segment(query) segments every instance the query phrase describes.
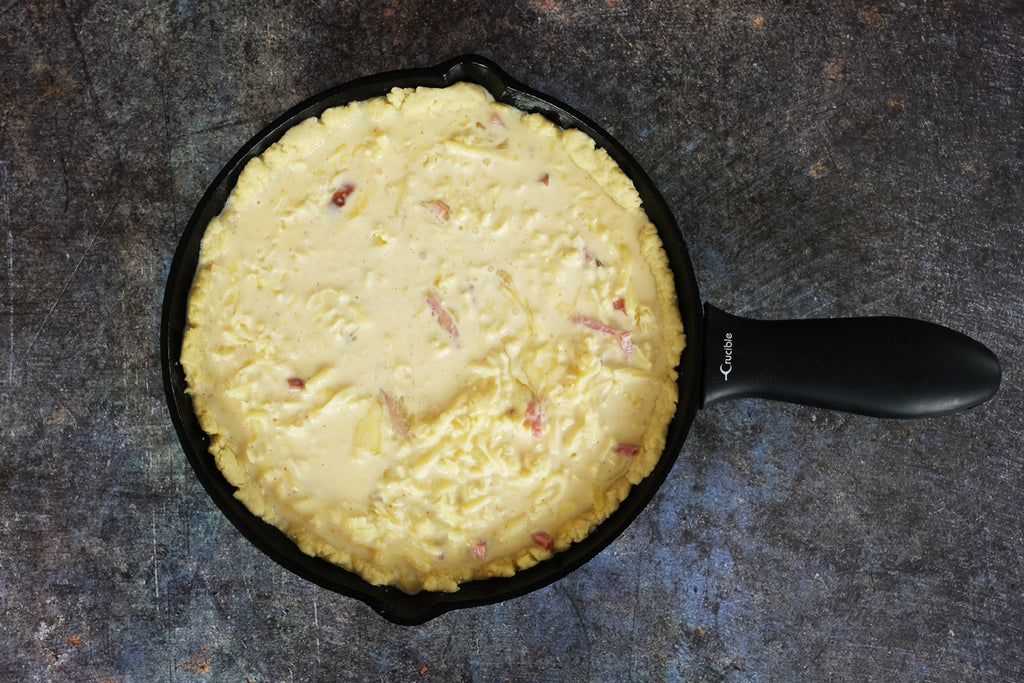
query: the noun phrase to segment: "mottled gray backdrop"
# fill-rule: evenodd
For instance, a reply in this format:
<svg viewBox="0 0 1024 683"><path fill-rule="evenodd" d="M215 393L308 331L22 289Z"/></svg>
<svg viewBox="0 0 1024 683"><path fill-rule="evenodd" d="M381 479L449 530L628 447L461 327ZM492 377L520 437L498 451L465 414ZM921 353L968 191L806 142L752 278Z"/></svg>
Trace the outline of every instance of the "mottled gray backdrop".
<svg viewBox="0 0 1024 683"><path fill-rule="evenodd" d="M1020 680L1024 675L1024 427L1021 365L1024 355L1024 15L1020 3L649 0L195 2L2 0L0 8L0 425L0 681L295 681ZM552 586L504 604L451 613L419 627L395 627L358 602L297 579L252 548L211 503L189 467L168 417L159 367L158 328L165 278L180 234L206 186L242 143L286 108L333 85L381 70L430 65L467 51L490 57L516 77L588 114L635 153L677 214L706 299L736 313L766 318L872 314L919 316L968 332L996 350L1004 365L1004 387L994 400L965 414L921 421L885 421L759 401L727 402L701 412L668 482L628 532L584 568Z"/></svg>

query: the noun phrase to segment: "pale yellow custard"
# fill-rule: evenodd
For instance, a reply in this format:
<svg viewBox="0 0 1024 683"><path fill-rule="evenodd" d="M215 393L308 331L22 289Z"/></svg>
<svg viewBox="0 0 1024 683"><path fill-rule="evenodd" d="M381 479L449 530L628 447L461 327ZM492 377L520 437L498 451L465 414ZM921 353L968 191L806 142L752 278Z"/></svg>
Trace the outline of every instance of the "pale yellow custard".
<svg viewBox="0 0 1024 683"><path fill-rule="evenodd" d="M442 89L396 89L387 96L331 109L296 126L244 169L223 211L207 228L190 300L182 360L194 406L219 467L248 508L292 537L304 552L324 557L375 584L394 584L406 591L453 590L466 579L513 574L583 539L657 463L677 398L676 369L684 339L668 261L631 181L588 136L495 102L482 87L461 83Z"/></svg>

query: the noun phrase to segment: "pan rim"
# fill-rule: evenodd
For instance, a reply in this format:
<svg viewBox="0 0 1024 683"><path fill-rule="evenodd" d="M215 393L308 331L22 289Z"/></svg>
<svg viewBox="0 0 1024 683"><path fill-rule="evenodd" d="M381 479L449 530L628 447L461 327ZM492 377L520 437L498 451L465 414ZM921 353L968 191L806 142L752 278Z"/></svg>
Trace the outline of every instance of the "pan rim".
<svg viewBox="0 0 1024 683"><path fill-rule="evenodd" d="M171 418L186 458L209 496L233 525L261 552L292 573L334 592L359 600L395 624L418 625L452 610L501 602L547 586L582 566L618 538L643 510L661 486L677 458L700 404L699 387L703 332L703 314L694 271L675 218L656 186L626 149L599 126L574 109L511 78L491 60L469 53L431 67L390 71L363 77L321 92L288 109L241 146L208 186L180 237L168 273L160 325L160 353L165 392ZM672 269L687 342L679 366L679 401L668 429L665 447L652 473L632 488L623 503L584 540L531 568L507 577L469 581L453 593L425 592L410 594L391 586L373 586L357 575L323 559L306 555L281 531L252 514L233 494L235 488L226 482L208 450L208 438L199 426L185 388L184 371L180 363L181 337L185 327L187 302L198 259L199 246L208 221L219 214L244 164L260 154L295 124L330 107L381 95L396 87L445 87L464 80L483 86L495 99L525 111L540 113L561 127L581 129L609 154L636 185L646 211L661 238Z"/></svg>

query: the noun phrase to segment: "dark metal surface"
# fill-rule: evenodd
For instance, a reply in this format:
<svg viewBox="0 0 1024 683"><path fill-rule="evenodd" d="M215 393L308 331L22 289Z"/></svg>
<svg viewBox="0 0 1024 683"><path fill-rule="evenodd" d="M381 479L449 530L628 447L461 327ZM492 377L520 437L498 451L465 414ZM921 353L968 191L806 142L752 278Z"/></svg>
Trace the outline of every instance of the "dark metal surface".
<svg viewBox="0 0 1024 683"><path fill-rule="evenodd" d="M14 2L0 6L0 302L0 680L156 681L211 680L1017 680L1024 677L1024 421L1020 370L1024 355L1024 14L1012 2L866 4L567 1L426 3L407 0L299 4ZM361 75L434 64L464 52L489 56L517 78L587 114L629 149L657 184L680 224L706 299L741 315L762 319L895 314L935 321L983 341L1003 361L1003 387L993 400L962 414L918 421L880 420L745 399L702 410L666 483L625 534L576 572L542 590L499 604L452 612L416 628L391 625L361 603L297 578L254 549L217 511L191 472L166 411L160 372L158 329L165 281L178 238L209 182L238 148L290 104Z"/></svg>

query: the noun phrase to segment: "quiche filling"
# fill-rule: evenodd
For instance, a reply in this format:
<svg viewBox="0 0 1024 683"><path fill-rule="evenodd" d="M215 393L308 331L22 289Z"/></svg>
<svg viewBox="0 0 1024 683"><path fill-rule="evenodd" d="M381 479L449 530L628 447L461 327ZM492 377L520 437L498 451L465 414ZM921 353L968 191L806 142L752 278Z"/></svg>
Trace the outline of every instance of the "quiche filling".
<svg viewBox="0 0 1024 683"><path fill-rule="evenodd" d="M452 591L469 579L512 575L579 541L610 514L658 461L677 399L676 368L685 342L667 257L630 179L587 135L499 103L477 85L459 83L446 88L396 89L386 96L338 107L300 123L245 167L222 212L207 226L189 304L182 359L192 400L218 466L249 510L287 533L305 553L326 558L374 583L408 590Z"/></svg>

